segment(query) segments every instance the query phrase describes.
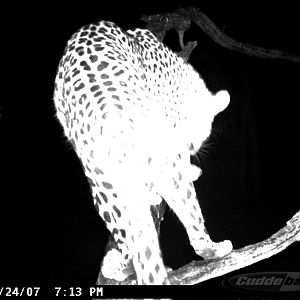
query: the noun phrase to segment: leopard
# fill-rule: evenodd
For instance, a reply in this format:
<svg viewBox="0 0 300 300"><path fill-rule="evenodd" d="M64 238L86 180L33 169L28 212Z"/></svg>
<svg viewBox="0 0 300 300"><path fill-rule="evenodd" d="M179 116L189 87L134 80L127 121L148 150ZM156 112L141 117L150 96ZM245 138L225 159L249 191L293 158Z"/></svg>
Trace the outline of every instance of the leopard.
<svg viewBox="0 0 300 300"><path fill-rule="evenodd" d="M219 242L212 241L207 231L193 182L197 180L202 172L201 168L191 163L191 157L196 155L210 135L214 117L229 105L230 95L226 89L213 94L209 91L202 77L192 66L157 38L150 30L139 28L125 31L111 21L101 21L83 26L72 35L67 44L57 69L54 87L54 97L55 116L61 125L67 143L72 145L80 161L90 187L95 208L113 237L117 247L108 251L104 257L101 272L105 278L121 281L128 277L126 269L131 262L136 275L136 283L140 285L157 285L170 284L168 277L168 268L164 265L158 236L150 210L151 206L165 201L183 225L187 233L190 243L197 255L205 259L224 257L233 250L230 239Z"/></svg>

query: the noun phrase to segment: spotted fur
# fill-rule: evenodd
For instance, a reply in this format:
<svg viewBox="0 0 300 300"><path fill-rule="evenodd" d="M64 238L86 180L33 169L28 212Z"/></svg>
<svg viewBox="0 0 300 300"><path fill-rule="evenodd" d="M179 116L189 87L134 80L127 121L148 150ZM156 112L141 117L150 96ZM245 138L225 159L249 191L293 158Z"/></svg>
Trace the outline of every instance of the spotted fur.
<svg viewBox="0 0 300 300"><path fill-rule="evenodd" d="M163 197L174 211L186 228L191 244L199 255L205 258L217 257L227 254L232 249L230 241L219 243L212 242L204 226L204 220L196 196L193 184L200 174L200 169L190 164L190 156L195 153L209 134L214 116L229 104L229 94L224 90L215 95L211 94L196 71L157 39L150 31L143 29L124 31L111 22L102 21L84 27L74 34L69 41L59 65L56 80L54 98L58 118L63 127L65 135L72 144L81 161L87 178L90 184L96 209L117 242L118 248L107 253L102 268L104 276L118 280L122 280L127 276L125 270L132 260L139 284L168 284L167 273L162 260L157 235L150 212L150 204L159 204Z"/></svg>

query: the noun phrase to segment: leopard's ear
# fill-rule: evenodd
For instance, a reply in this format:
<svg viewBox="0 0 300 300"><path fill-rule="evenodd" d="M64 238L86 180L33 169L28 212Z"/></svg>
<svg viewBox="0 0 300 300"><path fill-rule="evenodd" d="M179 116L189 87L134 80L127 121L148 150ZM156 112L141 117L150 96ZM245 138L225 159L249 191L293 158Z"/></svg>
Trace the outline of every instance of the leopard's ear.
<svg viewBox="0 0 300 300"><path fill-rule="evenodd" d="M230 101L230 96L227 90L221 90L214 95L213 100L214 113L217 114L222 111L229 105Z"/></svg>

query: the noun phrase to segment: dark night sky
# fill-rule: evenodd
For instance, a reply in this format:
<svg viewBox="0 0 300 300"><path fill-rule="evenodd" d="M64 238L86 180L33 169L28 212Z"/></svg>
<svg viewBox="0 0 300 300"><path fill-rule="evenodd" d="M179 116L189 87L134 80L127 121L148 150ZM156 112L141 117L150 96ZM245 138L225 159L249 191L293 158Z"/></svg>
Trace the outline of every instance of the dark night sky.
<svg viewBox="0 0 300 300"><path fill-rule="evenodd" d="M17 20L19 37L22 42L22 50L16 55L22 74L21 88L13 87L18 96L18 110L12 100L5 105L1 119L9 134L4 134L4 151L18 172L18 180L10 165L4 168L8 179L4 186L10 201L11 214L5 220L3 226L7 242L5 261L9 264L10 274L6 272L4 278L11 283L63 283L94 284L103 253L108 233L93 207L88 185L75 154L64 142L61 129L54 117L53 105L51 100L56 68L68 38L81 26L102 19L113 21L124 29L144 26L139 16L174 11L180 3L160 4L141 2L137 5L124 3L103 8L100 0L97 5L76 6L60 8L45 3L31 9L27 6ZM213 42L203 34L199 28L194 25L186 35L186 41L198 39L198 46L190 59L212 89L227 88L231 95L231 105L214 123L220 132L216 137L212 148L204 161L199 161L204 175L197 181L197 189L210 234L216 240L231 239L235 249L265 239L282 227L299 208L298 183L294 174L299 162L297 141L299 116L297 107L299 78L299 65L286 61L257 59L224 49ZM201 9L221 28L225 27L226 34L243 42L263 47L282 49L300 55L299 36L299 20L296 7L272 3L272 7L249 6L241 1L238 6L230 7L220 1L180 2L183 6L192 5ZM190 247L182 227L172 213L168 212L162 230L165 262L175 268L197 258ZM300 271L300 260L294 256L300 245L293 245L288 249L274 257L231 274L264 271ZM202 290L220 289L220 279L202 284ZM166 41L176 50L177 36L172 32ZM183 242L178 242L179 233Z"/></svg>

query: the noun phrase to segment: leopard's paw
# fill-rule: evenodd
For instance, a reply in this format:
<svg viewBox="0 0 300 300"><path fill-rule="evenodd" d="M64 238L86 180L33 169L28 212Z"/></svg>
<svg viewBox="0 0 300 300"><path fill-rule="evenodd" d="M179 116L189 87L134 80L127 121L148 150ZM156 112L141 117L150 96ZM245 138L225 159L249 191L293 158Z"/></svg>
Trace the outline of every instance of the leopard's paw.
<svg viewBox="0 0 300 300"><path fill-rule="evenodd" d="M121 253L115 249L111 249L111 250L107 252L103 260L103 262L101 270L104 277L118 281L122 281L126 279L129 275L126 272L126 264L123 258Z"/></svg>
<svg viewBox="0 0 300 300"><path fill-rule="evenodd" d="M222 257L226 255L231 252L233 248L232 244L230 240L224 240L224 241L217 243L213 243L210 245L206 246L201 249L196 251L197 254L205 259L210 259Z"/></svg>
<svg viewBox="0 0 300 300"><path fill-rule="evenodd" d="M222 257L226 255L232 251L233 250L233 246L231 241L229 240L225 240L223 241L215 244L217 244L215 255L217 257Z"/></svg>

